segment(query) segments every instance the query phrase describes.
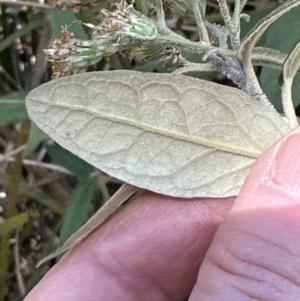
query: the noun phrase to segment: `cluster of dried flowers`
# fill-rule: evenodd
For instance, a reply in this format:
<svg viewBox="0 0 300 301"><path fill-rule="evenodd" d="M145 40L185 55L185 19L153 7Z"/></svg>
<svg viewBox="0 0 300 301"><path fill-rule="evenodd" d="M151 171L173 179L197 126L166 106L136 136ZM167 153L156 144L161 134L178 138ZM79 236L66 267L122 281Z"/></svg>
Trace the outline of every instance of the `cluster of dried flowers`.
<svg viewBox="0 0 300 301"><path fill-rule="evenodd" d="M112 11L103 8L101 12L104 17L100 23L95 25L93 24L85 24L92 31L91 36L91 40L81 40L74 38L74 34L66 28L63 28L59 39L53 41L52 48L45 50L48 60L53 62L53 77L55 78L85 71L89 66L93 65L99 61L105 56L109 56L118 51L128 52L127 55L131 58L144 59L159 53L164 49L160 44L155 42L158 36L156 25L154 21L134 9L133 4L128 4L123 0L119 3L116 3L116 9ZM54 4L59 7L63 7L68 4L66 1L59 1ZM72 3L72 7L77 10L79 5L76 1ZM99 20L95 19L95 23Z"/></svg>

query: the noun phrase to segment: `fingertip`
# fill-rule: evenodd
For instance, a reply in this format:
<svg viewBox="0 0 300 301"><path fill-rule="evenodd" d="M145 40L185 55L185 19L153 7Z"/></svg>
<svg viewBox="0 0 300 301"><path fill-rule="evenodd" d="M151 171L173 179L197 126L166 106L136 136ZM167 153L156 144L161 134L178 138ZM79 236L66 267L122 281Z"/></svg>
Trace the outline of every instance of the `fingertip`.
<svg viewBox="0 0 300 301"><path fill-rule="evenodd" d="M258 160L254 166L233 206L232 210L249 210L253 209L275 207L273 206L283 205L282 201L284 200L284 205L293 204L300 201L300 127L284 137L263 154ZM265 199L269 200L266 202L262 202L261 199Z"/></svg>
<svg viewBox="0 0 300 301"><path fill-rule="evenodd" d="M256 300L287 300L285 296L289 296L289 300L296 300L299 296L290 292L295 291L295 286L300 285L300 243L299 239L300 227L299 213L300 209L300 187L299 183L300 173L300 130L298 129L289 134L267 151L257 162L253 168L233 206L224 222L220 226L208 251L199 272L198 279L190 300L249 300L249 295Z"/></svg>
<svg viewBox="0 0 300 301"><path fill-rule="evenodd" d="M272 156L273 157L273 161L270 172L270 181L274 186L291 194L299 196L300 192L300 128L298 128L286 136L275 146Z"/></svg>

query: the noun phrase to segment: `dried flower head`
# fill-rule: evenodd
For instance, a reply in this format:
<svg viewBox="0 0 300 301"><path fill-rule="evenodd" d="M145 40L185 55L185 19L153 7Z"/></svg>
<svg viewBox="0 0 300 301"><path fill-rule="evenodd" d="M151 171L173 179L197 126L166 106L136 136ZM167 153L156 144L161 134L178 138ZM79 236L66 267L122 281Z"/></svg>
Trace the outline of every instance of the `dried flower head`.
<svg viewBox="0 0 300 301"><path fill-rule="evenodd" d="M102 59L103 54L103 50L95 41L87 40L81 40L74 38L74 34L70 32L65 28L63 28L59 39L54 40L53 44L51 49L44 50L49 61L53 62L53 77L55 78L70 75L75 73L79 73L86 70L90 66L96 63Z"/></svg>
<svg viewBox="0 0 300 301"><path fill-rule="evenodd" d="M133 7L133 4L128 4L123 0L120 3L116 4L117 9L113 11L109 11L104 9L102 12L105 16L103 21L97 28L98 34L102 35L118 37L120 39L125 37L129 37L137 39L142 41L146 41L153 40L157 38L157 30L155 24L149 19L143 15L137 15Z"/></svg>

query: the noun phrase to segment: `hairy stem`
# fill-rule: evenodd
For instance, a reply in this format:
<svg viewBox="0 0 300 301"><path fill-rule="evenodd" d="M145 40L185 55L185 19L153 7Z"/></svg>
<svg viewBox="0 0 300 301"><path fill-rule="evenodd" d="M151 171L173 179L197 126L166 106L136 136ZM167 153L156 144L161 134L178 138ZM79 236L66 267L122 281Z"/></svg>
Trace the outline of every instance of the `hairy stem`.
<svg viewBox="0 0 300 301"><path fill-rule="evenodd" d="M165 32L166 28L165 20L165 16L163 8L163 4L161 0L155 0L155 6L157 15L157 19L158 23L157 25L159 32Z"/></svg>
<svg viewBox="0 0 300 301"><path fill-rule="evenodd" d="M238 49L238 48L240 44L240 16L242 8L241 9L241 4L240 0L235 0L235 6L233 16L231 21L233 29L232 44L234 49Z"/></svg>
<svg viewBox="0 0 300 301"><path fill-rule="evenodd" d="M184 37L178 35L173 32L173 34L165 35L163 35L159 34L158 37L159 41L168 46L176 46L182 50L191 51L189 52L198 53L202 53L214 50L219 48L216 48L203 42L194 42L184 38Z"/></svg>
<svg viewBox="0 0 300 301"><path fill-rule="evenodd" d="M293 79L289 78L290 79L286 79L282 87L282 103L285 117L289 120L289 124L292 129L294 129L298 127L299 126L297 118L295 114L295 110L293 105L292 96L292 87Z"/></svg>
<svg viewBox="0 0 300 301"><path fill-rule="evenodd" d="M202 14L199 8L199 5L197 0L193 0L193 10L197 26L198 32L199 32L200 40L201 41L205 43L210 44L208 33L205 25L204 22Z"/></svg>

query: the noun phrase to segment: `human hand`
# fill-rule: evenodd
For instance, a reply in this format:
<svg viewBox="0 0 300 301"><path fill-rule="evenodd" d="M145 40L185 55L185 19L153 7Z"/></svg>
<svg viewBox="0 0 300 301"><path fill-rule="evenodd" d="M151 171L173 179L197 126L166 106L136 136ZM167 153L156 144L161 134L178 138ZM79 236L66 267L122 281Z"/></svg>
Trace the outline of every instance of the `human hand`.
<svg viewBox="0 0 300 301"><path fill-rule="evenodd" d="M93 233L81 244L63 257L28 295L25 301L70 301L136 301L183 301L190 295L189 301L224 301L235 300L294 301L300 299L300 153L300 130L297 129L265 153L257 162L233 206L233 198L221 199L181 199L147 193L124 208Z"/></svg>

